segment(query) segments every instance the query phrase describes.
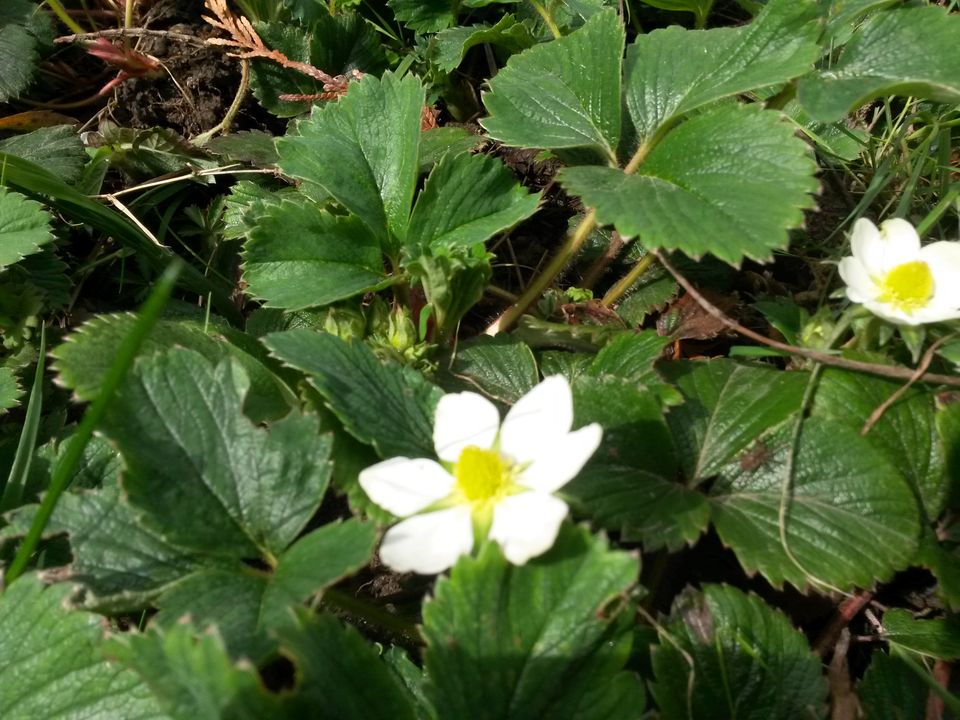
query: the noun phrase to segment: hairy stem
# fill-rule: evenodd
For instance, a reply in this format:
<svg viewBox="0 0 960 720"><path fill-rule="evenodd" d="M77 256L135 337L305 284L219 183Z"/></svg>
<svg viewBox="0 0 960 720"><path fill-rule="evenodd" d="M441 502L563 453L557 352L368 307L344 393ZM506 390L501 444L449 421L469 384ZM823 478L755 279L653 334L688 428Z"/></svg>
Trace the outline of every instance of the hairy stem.
<svg viewBox="0 0 960 720"><path fill-rule="evenodd" d="M59 0L47 0L47 4L54 13L69 29L75 33L82 34L87 31L74 20L68 14Z"/></svg>
<svg viewBox="0 0 960 720"><path fill-rule="evenodd" d="M618 301L641 276L646 273L656 259L656 255L648 251L645 256L631 268L631 270L618 281L615 285L610 288L604 296L601 302L604 306L609 307Z"/></svg>

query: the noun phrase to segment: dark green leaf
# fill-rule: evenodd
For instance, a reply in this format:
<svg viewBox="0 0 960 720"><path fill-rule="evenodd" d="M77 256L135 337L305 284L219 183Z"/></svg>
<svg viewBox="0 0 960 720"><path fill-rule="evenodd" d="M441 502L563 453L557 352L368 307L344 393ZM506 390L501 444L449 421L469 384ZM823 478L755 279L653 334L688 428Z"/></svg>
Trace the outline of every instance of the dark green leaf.
<svg viewBox="0 0 960 720"><path fill-rule="evenodd" d="M16 97L26 89L33 77L38 59L36 38L32 35L28 28L30 17L35 11L35 6L27 0L8 0L0 12L0 66L5 70L0 75L0 102L5 102Z"/></svg>
<svg viewBox="0 0 960 720"><path fill-rule="evenodd" d="M398 679L378 655L375 649L363 639L355 629L326 614L315 616L304 612L298 614L296 624L283 629L280 634L284 652L296 663L300 690L290 703L293 717L323 720L415 720L410 698Z"/></svg>
<svg viewBox="0 0 960 720"><path fill-rule="evenodd" d="M492 137L509 145L554 149L567 148L593 148L606 160L615 162L621 129L621 64L624 42L624 28L614 11L596 13L582 28L561 39L533 47L511 58L506 65L490 82L491 91L483 97L490 116L480 122Z"/></svg>
<svg viewBox="0 0 960 720"><path fill-rule="evenodd" d="M758 88L781 84L810 70L821 51L817 44L816 6L812 0L771 0L753 22L740 27L693 31L674 26L641 35L629 48L625 86L625 102L640 141L650 138L670 122L716 100Z"/></svg>
<svg viewBox="0 0 960 720"><path fill-rule="evenodd" d="M559 172L560 183L570 192L581 197L584 203L596 209L599 222L613 224L623 236L639 236L645 247L677 249L694 258L709 253L729 263L738 264L746 257L768 261L774 249L787 246L787 230L803 223L803 209L813 206L811 194L817 189L814 162L805 144L794 136L793 128L774 112L761 110L758 106L730 104L702 112L668 133L652 150L637 173L631 175L610 167L568 167Z"/></svg>
<svg viewBox="0 0 960 720"><path fill-rule="evenodd" d="M320 436L318 419L294 412L266 429L256 426L242 414L241 405L250 383L238 364L227 359L214 367L195 351L176 349L139 360L108 412L103 429L121 451L127 468L123 483L131 503L143 512L144 522L178 545L216 557L243 559L282 552L301 531L319 505L329 478L330 436Z"/></svg>
<svg viewBox="0 0 960 720"><path fill-rule="evenodd" d="M77 132L69 124L42 128L25 134L11 137L0 141L0 151L12 154L35 163L69 183L75 182L79 179L82 169L88 158Z"/></svg>
<svg viewBox="0 0 960 720"><path fill-rule="evenodd" d="M805 421L795 455L791 458L791 423L761 439L756 453L731 462L709 492L714 524L723 542L732 547L747 572L760 572L775 586L787 581L800 589L817 582L846 590L856 587L871 587L875 580L885 580L914 561L921 532L918 507L911 490L895 467L854 431L841 424L816 417ZM783 514L784 536L789 555L781 541L780 518L783 499L788 500ZM783 488L789 474L791 480L786 498Z"/></svg>
<svg viewBox="0 0 960 720"><path fill-rule="evenodd" d="M257 23L256 28L268 47L278 50L291 60L307 63L333 76L350 74L356 70L377 76L386 68L387 62L377 32L357 13L340 13L331 17L324 8L317 16L312 28L307 30L295 23ZM323 83L309 76L286 68L273 61L256 59L251 62L251 86L254 94L267 110L281 117L289 117L310 111L310 101L280 100L279 95L313 95L324 92Z"/></svg>
<svg viewBox="0 0 960 720"><path fill-rule="evenodd" d="M511 406L539 382L539 375L535 358L530 348L521 341L509 335L501 334L496 337L482 336L460 344L449 368L451 374L474 389L478 389L486 395Z"/></svg>
<svg viewBox="0 0 960 720"><path fill-rule="evenodd" d="M883 614L883 637L892 645L924 655L939 659L951 661L960 658L960 615L950 615L942 619L915 620L909 611L898 609L892 609Z"/></svg>
<svg viewBox="0 0 960 720"><path fill-rule="evenodd" d="M870 720L917 720L925 717L929 690L923 680L900 659L878 650L871 654L871 661L862 681L857 688L857 695L861 705Z"/></svg>
<svg viewBox="0 0 960 720"><path fill-rule="evenodd" d="M513 54L533 46L537 41L528 24L517 21L513 15L506 14L495 25L483 24L453 27L438 33L433 39L434 62L442 70L449 72L457 68L471 48L483 44L496 45Z"/></svg>
<svg viewBox="0 0 960 720"><path fill-rule="evenodd" d="M50 215L40 204L16 192L0 187L0 270L16 263L25 256L39 252L42 247L53 240Z"/></svg>
<svg viewBox="0 0 960 720"><path fill-rule="evenodd" d="M389 252L404 243L418 170L418 151L421 113L424 102L424 90L417 78L409 74L402 79L388 72L381 80L370 74L352 85L348 93L337 102L315 108L311 118L298 122L295 134L288 134L278 140L279 166L285 174L320 186L367 225Z"/></svg>
<svg viewBox="0 0 960 720"><path fill-rule="evenodd" d="M152 630L146 634L130 634L110 642L105 649L110 656L140 674L167 715L174 720L261 720L265 718L279 718L279 701L264 691L254 668L234 665L228 656L219 637L214 633L195 634L189 624L178 624L164 631Z"/></svg>
<svg viewBox="0 0 960 720"><path fill-rule="evenodd" d="M806 110L817 119L824 121L838 120L847 112L874 98L892 94L917 96L949 104L960 103L960 54L956 53L957 38L960 34L960 17L935 5L894 9L875 13L866 20L846 45L835 63L799 83L799 99Z"/></svg>
<svg viewBox="0 0 960 720"><path fill-rule="evenodd" d="M433 412L442 392L410 367L381 363L365 345L346 342L332 335L297 329L268 335L264 341L275 357L309 375L312 383L324 397L330 407L350 433L363 442L374 445L382 457L402 456L419 457L433 456L434 452L432 436Z"/></svg>
<svg viewBox="0 0 960 720"><path fill-rule="evenodd" d="M418 198L411 217L406 245L436 248L470 247L481 242L529 217L536 212L540 197L540 193L531 193L518 183L508 168L498 159L488 156L463 153L455 155L448 154L435 166Z"/></svg>
<svg viewBox="0 0 960 720"><path fill-rule="evenodd" d="M329 304L375 288L384 281L385 274L379 242L369 229L355 217L335 216L320 210L311 203L302 200L269 204L258 218L245 245L244 274L251 295L264 301L265 306L296 310Z"/></svg>
<svg viewBox="0 0 960 720"><path fill-rule="evenodd" d="M45 589L34 574L21 577L0 595L0 645L5 649L0 658L0 705L5 720L62 720L66 718L123 718L127 720L161 720L165 717L138 677L129 671L108 663L101 656L98 647L103 636L102 618L86 612L71 612L64 605L71 588L63 584Z"/></svg>
<svg viewBox="0 0 960 720"><path fill-rule="evenodd" d="M943 452L936 428L933 397L925 392L912 391L888 409L865 437L873 447L873 452L882 455L900 472L917 494L928 519L936 519L943 508L948 487L944 471ZM860 373L828 370L822 376L815 395L814 414L830 419L859 433L874 411L901 387L902 383Z"/></svg>
<svg viewBox="0 0 960 720"><path fill-rule="evenodd" d="M820 661L811 651L805 637L793 627L785 616L754 595L747 595L733 587L709 585L700 592L688 591L675 601L671 623L666 627L669 634L653 652L653 664L657 679L652 689L664 720L810 720L822 717L828 686L822 675ZM688 656L693 662L692 669L688 664ZM689 688L692 673L692 696Z"/></svg>
<svg viewBox="0 0 960 720"><path fill-rule="evenodd" d="M684 396L686 402L669 410L666 419L671 429L688 481L700 482L716 474L730 460L745 452L764 431L784 421L797 410L808 379L806 374L781 372L770 368L740 364L725 360L672 363L662 366L661 371L667 380L675 384Z"/></svg>
<svg viewBox="0 0 960 720"><path fill-rule="evenodd" d="M626 553L609 550L605 539L592 537L587 531L566 526L551 551L521 567L509 565L496 544L487 544L476 557L462 557L447 577L437 581L434 598L423 606L428 692L439 717L506 720L510 718L593 719L637 718L644 708L643 688L633 674L621 670L629 655L631 636L616 597L633 586L639 569L637 559Z"/></svg>
<svg viewBox="0 0 960 720"><path fill-rule="evenodd" d="M244 412L256 422L280 418L288 413L296 403L296 398L283 382L257 358L225 339L219 326L211 325L204 330L203 320L160 320L141 347L141 355L146 356L165 351L174 345L189 348L214 363L231 357L240 364L249 378L250 386L243 404ZM98 393L114 352L133 326L136 318L130 314L100 315L87 322L52 352L54 359L53 367L58 373L58 382L72 390L81 400L92 400Z"/></svg>

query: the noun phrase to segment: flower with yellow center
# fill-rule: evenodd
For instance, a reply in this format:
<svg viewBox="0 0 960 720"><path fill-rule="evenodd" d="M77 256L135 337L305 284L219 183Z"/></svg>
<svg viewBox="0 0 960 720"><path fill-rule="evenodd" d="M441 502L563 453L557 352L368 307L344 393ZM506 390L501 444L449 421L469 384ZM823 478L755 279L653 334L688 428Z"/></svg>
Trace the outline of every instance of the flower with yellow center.
<svg viewBox="0 0 960 720"><path fill-rule="evenodd" d="M572 393L565 377L551 376L532 389L512 407L501 425L497 408L483 396L469 392L445 395L437 405L433 438L439 462L424 458L393 458L364 469L358 482L374 503L404 519L386 532L379 550L382 561L395 570L434 574L451 567L460 555L469 553L477 542L489 537L500 544L508 561L519 565L551 548L569 507L552 493L573 479L598 447L603 430L595 423L571 432L573 421Z"/></svg>
<svg viewBox="0 0 960 720"><path fill-rule="evenodd" d="M843 258L839 265L839 272L846 285L846 293L850 300L861 304L877 316L896 324L917 325L960 318L960 242L940 241L921 247L919 236L911 223L901 219L888 219L878 228L869 220L862 218L855 223L851 237L852 256Z"/></svg>

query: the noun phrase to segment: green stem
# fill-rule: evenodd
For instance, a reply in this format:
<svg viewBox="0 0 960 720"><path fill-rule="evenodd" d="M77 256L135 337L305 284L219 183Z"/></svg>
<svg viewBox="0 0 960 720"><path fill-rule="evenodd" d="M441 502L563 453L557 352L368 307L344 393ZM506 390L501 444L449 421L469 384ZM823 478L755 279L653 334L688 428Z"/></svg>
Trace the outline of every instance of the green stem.
<svg viewBox="0 0 960 720"><path fill-rule="evenodd" d="M545 269L529 284L517 302L512 305L484 332L489 335L494 335L511 327L526 310L529 306L533 304L554 280L565 268L577 253L596 226L596 211L591 209L583 218L574 231L567 235L564 243Z"/></svg>
<svg viewBox="0 0 960 720"><path fill-rule="evenodd" d="M537 299L573 259L597 224L595 209L589 209L574 231L568 235L562 247L552 259L545 270L537 276L525 290L518 301L512 305L483 332L488 335L495 335L510 328ZM635 173L645 160L649 153L666 131L666 124L656 133L641 144L622 172L628 175Z"/></svg>
<svg viewBox="0 0 960 720"><path fill-rule="evenodd" d="M531 3L535 10L542 18L547 27L555 39L560 39L562 34L554 19L551 14L542 3L537 0L530 0Z"/></svg>
<svg viewBox="0 0 960 720"><path fill-rule="evenodd" d="M177 259L166 270L158 280L146 301L132 330L123 340L114 357L97 397L87 409L77 430L54 469L48 490L45 494L28 532L5 575L5 583L8 587L23 573L31 559L60 497L65 490L72 476L85 448L106 412L116 391L126 376L143 342L158 319L174 287L183 262Z"/></svg>
<svg viewBox="0 0 960 720"><path fill-rule="evenodd" d="M241 59L241 77L237 92L229 108L219 124L191 139L191 144L202 146L219 133L228 135L234 120L245 98L249 85L249 60Z"/></svg>
<svg viewBox="0 0 960 720"><path fill-rule="evenodd" d="M892 653L906 664L930 689L934 693L943 701L945 706L950 709L953 714L960 716L960 698L950 692L934 679L928 671L919 663L911 657L911 653L897 648L892 648Z"/></svg>
<svg viewBox="0 0 960 720"><path fill-rule="evenodd" d="M656 261L656 257L652 252L648 252L645 256L631 268L632 269L613 286L608 291L602 299L601 304L606 307L610 307L626 293L630 288L652 265Z"/></svg>
<svg viewBox="0 0 960 720"><path fill-rule="evenodd" d="M74 33L79 34L84 34L88 32L74 20L71 18L62 5L59 0L47 0L47 3L56 16Z"/></svg>
<svg viewBox="0 0 960 720"><path fill-rule="evenodd" d="M424 642L415 624L401 617L388 612L380 607L358 599L354 595L334 588L324 590L322 601L327 604L345 613L359 618L368 622L397 637L401 637L414 644L422 645Z"/></svg>

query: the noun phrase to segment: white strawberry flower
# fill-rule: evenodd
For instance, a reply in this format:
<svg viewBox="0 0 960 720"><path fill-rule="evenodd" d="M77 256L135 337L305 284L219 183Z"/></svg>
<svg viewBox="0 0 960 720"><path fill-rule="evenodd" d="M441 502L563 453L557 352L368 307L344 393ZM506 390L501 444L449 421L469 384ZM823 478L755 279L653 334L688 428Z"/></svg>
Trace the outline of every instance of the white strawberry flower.
<svg viewBox="0 0 960 720"><path fill-rule="evenodd" d="M939 241L922 247L917 232L908 221L900 219L890 219L883 222L879 229L869 220L862 218L855 223L851 237L852 257L844 257L839 263L839 272L846 285L846 294L851 301L859 303L884 320L899 324L918 325L960 318L960 242Z"/></svg>
<svg viewBox="0 0 960 720"><path fill-rule="evenodd" d="M444 395L437 406L433 439L439 462L425 458L395 457L362 470L358 482L374 503L404 519L386 532L379 551L383 563L400 572L438 573L452 566L460 555L470 553L476 543L488 537L499 543L507 559L518 566L551 548L569 507L553 493L575 477L597 448L603 431L596 422L571 432L573 421L572 393L566 378L553 375L534 387L512 407L501 425L497 408L486 398L471 392Z"/></svg>

